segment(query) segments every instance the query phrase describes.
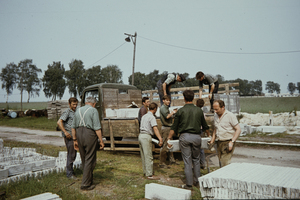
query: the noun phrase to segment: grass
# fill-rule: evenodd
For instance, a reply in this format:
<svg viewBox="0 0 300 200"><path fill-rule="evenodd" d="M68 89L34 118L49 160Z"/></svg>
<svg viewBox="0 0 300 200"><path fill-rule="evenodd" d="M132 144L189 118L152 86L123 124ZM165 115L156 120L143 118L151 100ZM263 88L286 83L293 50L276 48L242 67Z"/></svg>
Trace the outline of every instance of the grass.
<svg viewBox="0 0 300 200"><path fill-rule="evenodd" d="M56 125L57 120L55 119L48 119L45 117L37 117L39 118L29 116L21 117L23 118L18 117L13 119L7 116L3 118L0 118L0 126L5 126L14 127L25 128L41 130L48 131L56 131L57 123Z"/></svg>
<svg viewBox="0 0 300 200"><path fill-rule="evenodd" d="M266 97L264 98L240 98L240 103L241 111L254 114L259 112L260 113L269 113L269 111L273 111L273 114L277 113L286 112L290 112L294 110L300 111L300 97Z"/></svg>
<svg viewBox="0 0 300 200"><path fill-rule="evenodd" d="M79 190L81 181L74 181L67 179L64 173L55 173L35 179L25 180L20 182L7 185L0 186L0 192L5 190L7 199L19 199L47 192L58 194L63 200L74 199L143 199L145 192L145 184L152 183L157 183L177 187L182 184L182 180L184 180L183 161L178 161L181 165L172 165L170 169L164 169L158 168L159 160L154 159L154 167L155 175L159 176L162 180L158 181L151 181L144 178L143 175L141 159L139 153L131 153L104 151L97 151L97 164L94 171L94 183L96 184L96 188L91 191L83 191ZM63 148L47 145L39 145L28 143L9 141L7 140L3 142L5 146L29 147L45 149L52 148L53 152L44 150L44 154L51 155L56 154L55 152L61 151ZM202 199L199 189L194 187L192 193L192 199ZM82 171L76 168L75 172L79 180L82 178ZM201 174L206 174L208 170L201 170Z"/></svg>
<svg viewBox="0 0 300 200"><path fill-rule="evenodd" d="M48 103L49 102L32 102L26 103L28 102L23 102L22 105L23 111L27 110L28 109L34 109L38 110L47 109ZM8 109L18 111L21 109L21 103L19 102L11 102L13 103L7 102L9 103L0 103L0 109L4 108L8 110Z"/></svg>

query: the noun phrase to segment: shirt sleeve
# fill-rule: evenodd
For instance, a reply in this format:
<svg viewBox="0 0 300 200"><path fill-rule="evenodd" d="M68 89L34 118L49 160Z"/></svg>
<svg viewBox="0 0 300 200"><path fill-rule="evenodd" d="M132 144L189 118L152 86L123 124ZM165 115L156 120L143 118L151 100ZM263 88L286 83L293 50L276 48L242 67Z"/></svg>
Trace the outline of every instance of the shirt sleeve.
<svg viewBox="0 0 300 200"><path fill-rule="evenodd" d="M154 116L151 118L150 125L151 123L151 127L157 126L157 122L155 117Z"/></svg>
<svg viewBox="0 0 300 200"><path fill-rule="evenodd" d="M79 109L77 109L74 115L74 117L72 123L71 128L76 129L77 128L76 123L77 125L76 119L77 121L76 115L79 111Z"/></svg>
<svg viewBox="0 0 300 200"><path fill-rule="evenodd" d="M180 108L175 114L174 122L171 127L171 131L172 130L176 133L178 133L178 129L180 114Z"/></svg>
<svg viewBox="0 0 300 200"><path fill-rule="evenodd" d="M234 127L239 124L239 123L236 116L235 115L231 113L231 115L230 122L232 127Z"/></svg>
<svg viewBox="0 0 300 200"><path fill-rule="evenodd" d="M98 113L97 109L94 108L93 111L93 128L95 131L101 129L101 126Z"/></svg>
<svg viewBox="0 0 300 200"><path fill-rule="evenodd" d="M209 83L209 85L215 84L213 83L217 80L216 77L213 76L209 74L208 75L207 73L206 78Z"/></svg>
<svg viewBox="0 0 300 200"><path fill-rule="evenodd" d="M60 118L62 121L66 121L68 119L70 111L69 113L69 109L68 109L66 110L65 110L62 114Z"/></svg>
<svg viewBox="0 0 300 200"><path fill-rule="evenodd" d="M173 81L174 81L176 76L175 75L170 73L171 74L168 74L167 78L164 83L168 84L167 85L171 83Z"/></svg>
<svg viewBox="0 0 300 200"><path fill-rule="evenodd" d="M165 109L167 108L161 107L160 110L160 115L162 115L166 120L167 117L170 113L169 108Z"/></svg>
<svg viewBox="0 0 300 200"><path fill-rule="evenodd" d="M199 88L202 89L203 87L203 82L201 81L199 81Z"/></svg>

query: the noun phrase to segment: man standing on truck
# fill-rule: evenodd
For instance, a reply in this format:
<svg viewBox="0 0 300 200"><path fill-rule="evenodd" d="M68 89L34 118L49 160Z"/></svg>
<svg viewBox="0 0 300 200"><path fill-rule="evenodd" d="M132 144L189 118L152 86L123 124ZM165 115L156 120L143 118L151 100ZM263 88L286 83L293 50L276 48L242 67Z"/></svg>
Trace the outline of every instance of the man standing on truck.
<svg viewBox="0 0 300 200"><path fill-rule="evenodd" d="M143 97L142 100L142 104L143 104L139 110L138 117L138 121L140 126L142 116L146 114L148 111L148 109L150 102L148 97Z"/></svg>
<svg viewBox="0 0 300 200"><path fill-rule="evenodd" d="M66 174L69 179L73 179L75 180L77 179L75 175L74 176L73 163L76 158L77 152L74 148L73 140L72 135L71 128L75 112L78 104L78 100L74 97L72 97L68 100L69 106L69 108L63 112L60 118L57 122L58 127L59 127L62 132L62 137L64 137L64 141L67 149L67 155L66 170Z"/></svg>
<svg viewBox="0 0 300 200"><path fill-rule="evenodd" d="M161 136L157 127L157 123L155 115L157 108L158 107L156 103L151 103L149 106L149 110L147 114L146 114L142 117L141 122L140 133L138 137L139 143L140 151L143 167L143 171L148 180L157 180L160 178L153 176L153 165L152 144L152 136L155 134L159 140L159 146L162 146L163 142Z"/></svg>
<svg viewBox="0 0 300 200"><path fill-rule="evenodd" d="M200 160L201 138L201 128L208 133L209 129L204 117L202 109L198 107L193 104L194 94L193 90L185 90L183 93L185 104L183 107L178 110L175 116L174 122L169 133L168 140L170 140L175 132L180 134L179 140L179 144L181 152L185 167L186 185L181 186L186 189L192 189L193 182L194 180L194 185L198 185L198 179L200 176ZM168 146L170 148L173 146L169 143Z"/></svg>
<svg viewBox="0 0 300 200"><path fill-rule="evenodd" d="M199 80L199 97L201 100L202 96L203 84L209 85L209 96L211 107L211 112L213 112L213 106L214 98L214 94L217 94L218 92L219 84L218 79L217 77L210 74L204 74L203 72L199 71L196 75L196 79Z"/></svg>
<svg viewBox="0 0 300 200"><path fill-rule="evenodd" d="M82 179L81 188L83 190L91 190L95 188L95 185L93 185L93 171L95 167L96 163L96 154L97 148L96 150L98 138L100 142L100 149L104 149L104 144L102 139L101 126L97 109L95 107L96 103L96 99L93 97L87 97L85 100L85 105L77 110L74 117L72 125L72 132L74 144L75 149L79 150L81 158L83 171L83 175Z"/></svg>
<svg viewBox="0 0 300 200"><path fill-rule="evenodd" d="M157 83L158 92L160 100L161 105L162 107L163 103L162 99L164 95L169 95L171 99L171 95L170 90L172 85L176 83L176 81L181 82L185 81L186 80L183 74L169 73L170 74L165 74ZM170 102L171 104L171 101Z"/></svg>
<svg viewBox="0 0 300 200"><path fill-rule="evenodd" d="M163 97L163 101L164 105L160 107L160 117L162 126L161 129L161 133L163 140L163 146L160 152L160 167L163 168L168 168L166 164L166 160L168 155L169 155L170 164L176 163L173 154L173 152L169 152L169 151L167 148L167 138L169 134L171 127L173 123L173 117L174 115L177 111L177 109L174 109L171 113L169 109L170 100L170 96L166 95L164 96Z"/></svg>
<svg viewBox="0 0 300 200"><path fill-rule="evenodd" d="M224 101L220 100L216 100L213 105L214 111L215 111L214 120L214 129L212 137L210 144L214 144L214 143L217 139L217 151L220 162L222 167L227 165L231 163L231 158L233 154L235 146L235 142L239 136L241 132L241 130L237 119L235 115L229 111L225 109L225 105Z"/></svg>

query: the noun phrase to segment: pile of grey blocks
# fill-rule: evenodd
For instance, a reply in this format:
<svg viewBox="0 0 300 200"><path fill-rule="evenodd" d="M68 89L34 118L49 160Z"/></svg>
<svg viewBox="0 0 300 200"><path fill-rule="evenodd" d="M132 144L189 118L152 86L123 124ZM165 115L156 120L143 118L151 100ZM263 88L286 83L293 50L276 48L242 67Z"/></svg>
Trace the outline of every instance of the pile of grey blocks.
<svg viewBox="0 0 300 200"><path fill-rule="evenodd" d="M248 163L233 163L226 166L206 175L199 178L199 182L201 194L204 199L300 199L300 168L282 167L265 165Z"/></svg>
<svg viewBox="0 0 300 200"><path fill-rule="evenodd" d="M67 158L67 152L65 151L59 152L59 157L53 157L40 154L36 152L36 149L32 148L25 148L13 147L15 148L8 147L4 147L2 139L0 137L0 185L4 184L8 184L12 182L16 182L20 180L26 180L31 177L37 177L49 174L55 172L61 172L65 171ZM81 168L81 162L80 155L78 152L76 159L73 165L76 168Z"/></svg>
<svg viewBox="0 0 300 200"><path fill-rule="evenodd" d="M155 199L164 200L168 199L173 200L178 199L183 200L187 200L191 198L191 190L182 189L164 185L154 183L150 183L145 185L145 198L148 199Z"/></svg>
<svg viewBox="0 0 300 200"><path fill-rule="evenodd" d="M59 118L64 111L69 108L68 100L59 100L55 101L49 101L48 104L47 109L48 119L54 119Z"/></svg>

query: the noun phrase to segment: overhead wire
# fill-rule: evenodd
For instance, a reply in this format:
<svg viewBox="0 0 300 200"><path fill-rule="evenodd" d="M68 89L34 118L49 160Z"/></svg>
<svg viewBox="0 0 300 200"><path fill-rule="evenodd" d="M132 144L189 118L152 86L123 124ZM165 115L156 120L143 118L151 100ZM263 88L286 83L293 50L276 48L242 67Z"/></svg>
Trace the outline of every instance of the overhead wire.
<svg viewBox="0 0 300 200"><path fill-rule="evenodd" d="M300 51L300 50L288 51L269 52L259 52L255 53L251 52L250 53L242 52L233 52L217 51L205 50L192 48L169 44L162 42L147 38L139 35L139 39L140 38L157 43L164 45L173 47L187 50L196 51L204 52L209 53L227 54L260 54L276 54L293 53L299 53Z"/></svg>

